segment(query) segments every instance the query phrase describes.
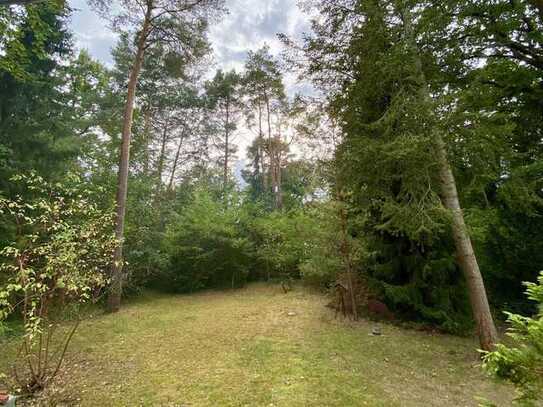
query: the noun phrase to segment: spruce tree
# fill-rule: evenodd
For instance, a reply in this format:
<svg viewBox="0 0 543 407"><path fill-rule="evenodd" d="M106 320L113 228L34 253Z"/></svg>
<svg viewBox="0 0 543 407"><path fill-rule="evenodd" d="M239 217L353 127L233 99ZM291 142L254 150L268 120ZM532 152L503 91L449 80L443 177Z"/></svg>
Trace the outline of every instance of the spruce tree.
<svg viewBox="0 0 543 407"><path fill-rule="evenodd" d="M305 44L306 54L311 62L310 71L332 96L330 102L332 115L337 118L344 132L344 140L336 154L343 184L353 188L356 205L366 212L368 231L386 244L393 242L402 258L389 253L392 262L400 260L395 277L389 276L389 282L402 282L402 274L415 272L413 261L408 258L420 259L428 265L432 262L430 249L442 248L450 232L456 254L456 261L465 278L482 349L490 349L496 339L496 332L490 312L482 279L460 207L456 185L450 164L439 115L439 104L432 93L425 69L436 66L431 56L418 47L414 19L410 11L424 9L416 2L397 0L384 1L372 0L361 0L339 5L324 1L321 10L328 19L314 24L316 36ZM392 297L408 298L424 312L423 299L416 299L416 291L395 290L385 284ZM415 280L428 281L428 271L441 274L449 267L439 260L433 270L424 265L425 272L412 274ZM375 276L384 277L377 267ZM440 284L438 277L432 284Z"/></svg>

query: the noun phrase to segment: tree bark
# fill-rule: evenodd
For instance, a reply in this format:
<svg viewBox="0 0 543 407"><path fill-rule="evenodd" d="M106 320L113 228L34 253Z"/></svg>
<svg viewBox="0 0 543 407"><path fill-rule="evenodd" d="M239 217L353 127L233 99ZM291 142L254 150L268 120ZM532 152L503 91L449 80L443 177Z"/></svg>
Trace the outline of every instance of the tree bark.
<svg viewBox="0 0 543 407"><path fill-rule="evenodd" d="M229 155L229 128L230 122L229 124L230 116L230 100L228 95L226 98L226 104L225 108L226 112L225 129L225 140L224 163L224 191L225 195L228 183L228 169L229 161L228 163ZM226 202L226 195L225 200Z"/></svg>
<svg viewBox="0 0 543 407"><path fill-rule="evenodd" d="M460 204L455 179L448 159L446 145L437 128L436 136L434 141L441 185L441 193L443 205L452 212L452 232L456 250L457 260L466 280L473 315L476 325L481 348L487 351L492 350L497 340L497 333L489 305L483 279L475 255ZM432 107L431 97L421 60L413 29L411 12L409 8L401 9L404 25L405 33L410 45L414 50L416 68L420 77L420 98L426 101ZM435 114L433 107L429 114Z"/></svg>
<svg viewBox="0 0 543 407"><path fill-rule="evenodd" d="M270 163L270 171L272 190L274 198L274 209L281 209L282 205L281 193L280 188L278 171L280 171L278 164L279 147L278 140L273 140L272 133L271 121L270 102L267 94L265 94L265 99L267 114L268 136L268 154Z"/></svg>
<svg viewBox="0 0 543 407"><path fill-rule="evenodd" d="M157 168L157 181L156 192L157 196L155 197L159 200L162 189L162 178L164 167L165 158L166 152L166 148L167 138L168 132L169 118L167 118L164 126L161 143L161 148Z"/></svg>
<svg viewBox="0 0 543 407"><path fill-rule="evenodd" d="M149 104L145 109L144 116L144 140L145 148L144 155L145 153L144 160L144 166L143 171L146 176L149 172L149 163L150 155L149 146L150 142L151 114L151 108Z"/></svg>
<svg viewBox="0 0 543 407"><path fill-rule="evenodd" d="M141 32L139 36L136 57L129 77L127 95L123 117L122 138L119 167L118 172L118 182L116 198L116 207L115 234L118 244L115 251L111 274L111 281L107 304L108 312L116 312L120 309L124 276L123 275L123 253L124 223L126 210L127 190L129 166L131 134L132 130L133 116L136 88L144 57L146 40L150 29L150 23L152 11L152 1L147 1L147 8Z"/></svg>
<svg viewBox="0 0 543 407"><path fill-rule="evenodd" d="M263 192L267 194L268 188L268 179L266 173L266 167L264 155L262 147L263 147L264 138L263 134L262 115L262 109L261 102L260 99L258 103L259 125L259 144L260 160L261 168L262 184Z"/></svg>
<svg viewBox="0 0 543 407"><path fill-rule="evenodd" d="M178 164L181 150L183 143L185 131L185 130L184 126L179 140L179 141L176 153L170 178L168 186L168 191L172 191L173 189L173 185L174 179Z"/></svg>
<svg viewBox="0 0 543 407"><path fill-rule="evenodd" d="M492 350L497 340L497 333L490 309L482 276L475 255L459 201L455 180L447 156L446 147L442 137L438 136L436 140L436 150L439 166L439 172L442 190L442 198L444 206L452 212L452 231L455 244L458 264L462 270L466 280L474 319L476 323L481 349L488 351Z"/></svg>

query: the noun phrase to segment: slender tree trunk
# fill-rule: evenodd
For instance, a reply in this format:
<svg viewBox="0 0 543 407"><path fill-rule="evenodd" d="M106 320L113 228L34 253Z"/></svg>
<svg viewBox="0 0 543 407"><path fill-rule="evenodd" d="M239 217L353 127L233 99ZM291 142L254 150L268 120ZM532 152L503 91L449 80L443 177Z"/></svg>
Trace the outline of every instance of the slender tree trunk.
<svg viewBox="0 0 543 407"><path fill-rule="evenodd" d="M224 182L223 188L224 186L224 191L225 195L228 183L229 148L229 136L230 104L229 95L226 98L226 108L225 106L226 111L225 132L225 140L224 163ZM226 194L225 196L225 202L226 200Z"/></svg>
<svg viewBox="0 0 543 407"><path fill-rule="evenodd" d="M149 165L150 153L149 149L151 129L151 108L149 104L145 109L144 118L144 146L145 144L144 151L144 166L143 171L146 176L149 172Z"/></svg>
<svg viewBox="0 0 543 407"><path fill-rule="evenodd" d="M283 205L282 193L281 186L281 153L280 149L281 145L281 142L279 138L274 138L274 142L271 144L270 159L273 164L271 165L272 171L272 181L274 197L274 203L275 209L282 209Z"/></svg>
<svg viewBox="0 0 543 407"><path fill-rule="evenodd" d="M281 164L281 154L280 151L277 155L276 170L277 171L276 176L276 187L277 189L276 194L276 205L278 209L282 209L283 207L282 181Z"/></svg>
<svg viewBox="0 0 543 407"><path fill-rule="evenodd" d="M111 313L120 310L123 282L123 253L124 223L126 210L127 190L129 166L130 146L133 118L133 114L136 88L144 57L146 40L150 29L150 23L152 11L152 1L148 1L146 13L138 42L136 57L129 77L127 97L124 111L122 131L122 139L118 175L118 182L116 198L116 209L115 234L118 244L114 254L114 259L111 274L111 283L109 291L107 308Z"/></svg>
<svg viewBox="0 0 543 407"><path fill-rule="evenodd" d="M266 173L266 167L264 155L262 148L264 140L263 132L262 115L262 108L260 100L258 103L259 125L259 141L260 159L261 167L262 185L264 193L267 193L268 189L268 179Z"/></svg>
<svg viewBox="0 0 543 407"><path fill-rule="evenodd" d="M492 349L497 340L497 333L490 309L482 276L475 255L459 201L455 180L447 156L446 147L442 137L438 136L436 140L436 151L439 164L439 172L441 181L443 205L452 212L452 229L457 255L458 262L463 272L468 286L469 296L473 314L476 324L481 348L488 351Z"/></svg>
<svg viewBox="0 0 543 407"><path fill-rule="evenodd" d="M265 94L265 99L267 114L268 136L268 154L270 163L270 170L271 182L274 199L274 209L280 209L281 203L279 187L278 182L278 167L277 163L278 147L279 147L276 143L272 141L272 130L271 121L270 102L267 94Z"/></svg>
<svg viewBox="0 0 543 407"><path fill-rule="evenodd" d="M183 128L179 141L177 148L176 154L174 159L173 166L168 186L168 191L172 191L173 189L173 183L175 178L175 174L177 169L178 164L181 150L183 143L185 131L185 128Z"/></svg>
<svg viewBox="0 0 543 407"><path fill-rule="evenodd" d="M157 198L159 200L162 189L162 178L164 167L165 158L166 152L166 146L169 126L169 118L167 118L164 126L161 143L161 148L157 168L157 184L156 188L157 194Z"/></svg>
<svg viewBox="0 0 543 407"><path fill-rule="evenodd" d="M282 159L283 149L282 151L283 142L281 136L281 129L279 124L278 129L278 134L276 138L275 148L276 150L276 162L275 166L276 170L276 204L277 208L281 210L283 207L282 181Z"/></svg>
<svg viewBox="0 0 543 407"><path fill-rule="evenodd" d="M434 142L439 168L439 173L441 184L441 192L443 205L452 212L452 230L458 263L466 279L473 316L476 323L480 345L483 350L492 350L497 340L497 333L489 305L483 279L475 255L460 204L455 179L448 159L446 145L438 129ZM433 105L427 82L419 55L419 51L412 25L411 9L407 8L401 10L403 18L405 33L416 56L415 62L420 78L420 97L427 102L429 106ZM430 114L435 114L432 106Z"/></svg>

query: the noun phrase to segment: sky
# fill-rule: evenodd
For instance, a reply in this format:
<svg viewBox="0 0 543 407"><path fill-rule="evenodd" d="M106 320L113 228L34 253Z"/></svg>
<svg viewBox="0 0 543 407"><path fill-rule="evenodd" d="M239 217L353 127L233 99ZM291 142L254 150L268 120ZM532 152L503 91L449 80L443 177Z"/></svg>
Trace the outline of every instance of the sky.
<svg viewBox="0 0 543 407"><path fill-rule="evenodd" d="M225 70L235 69L241 72L248 51L257 49L266 44L270 46L270 52L277 57L281 51L281 45L277 37L277 33L284 33L293 38L299 38L303 32L309 32L309 17L300 10L297 5L297 0L226 0L226 8L230 11L210 27L209 37L214 55L214 66L210 67L210 77L217 68ZM108 28L108 23L97 15L87 4L86 0L69 0L70 5L73 9L71 20L71 28L74 34L76 48L88 50L91 56L105 64L111 66L112 62L111 51L117 41L117 35ZM245 151L254 136L241 125L234 141L238 146L238 160L235 170L239 180L239 173L244 164ZM303 93L310 92L309 84L300 84L294 74L288 74L284 77L287 93L291 96L298 92Z"/></svg>
<svg viewBox="0 0 543 407"><path fill-rule="evenodd" d="M284 33L291 37L299 38L302 33L309 31L309 18L298 8L296 0L226 0L226 7L230 12L211 26L209 36L214 52L216 68L241 70L248 51L257 49L265 44L270 46L272 54L277 56L282 49L276 33ZM118 36L110 30L106 22L90 9L85 0L70 0L69 2L74 11L71 20L71 26L77 47L81 49L87 49L93 57L108 65L112 65L111 50ZM288 92L292 94L301 89L294 77L286 78Z"/></svg>

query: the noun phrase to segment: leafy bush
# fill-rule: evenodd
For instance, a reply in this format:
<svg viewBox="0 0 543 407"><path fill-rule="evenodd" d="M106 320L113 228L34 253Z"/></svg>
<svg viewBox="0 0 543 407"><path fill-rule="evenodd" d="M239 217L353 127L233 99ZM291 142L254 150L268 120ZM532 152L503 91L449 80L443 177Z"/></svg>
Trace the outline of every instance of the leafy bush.
<svg viewBox="0 0 543 407"><path fill-rule="evenodd" d="M299 265L309 258L314 235L318 226L313 218L303 211L299 210L287 213L273 212L253 220L252 227L256 247L256 256L264 266L266 280L275 279L287 276L294 277L299 277Z"/></svg>
<svg viewBox="0 0 543 407"><path fill-rule="evenodd" d="M537 406L543 399L543 272L541 272L537 283L526 283L527 288L526 292L529 299L536 301L539 305L539 312L532 318L516 314L508 313L508 321L511 325L508 335L512 338L516 346L510 346L503 344L498 344L493 352L486 353L484 357L484 369L496 377L509 381L515 386L519 394L516 400L518 404L525 406Z"/></svg>
<svg viewBox="0 0 543 407"><path fill-rule="evenodd" d="M168 271L161 278L168 286L176 291L189 292L199 289L211 287L229 286L233 287L243 285L247 278L251 261L252 247L250 241L242 232L241 223L241 212L239 202L235 200L231 201L228 206L218 200L213 199L210 194L202 190L198 190L194 193L192 202L182 210L181 214L174 216L171 223L166 232L164 250L167 254L169 259Z"/></svg>
<svg viewBox="0 0 543 407"><path fill-rule="evenodd" d="M34 174L27 176L16 176L11 181L23 184L27 196L33 196L33 200L23 200L20 196L12 200L0 199L0 215L6 223L14 222L17 239L0 251L4 261L0 264L0 270L8 275L7 283L0 287L0 322L14 314L19 314L22 319L24 330L19 357L14 366L15 378L21 388L30 393L43 389L58 373L69 343L79 325L79 307L97 297L106 282L105 269L111 264L116 243L113 232L112 215L99 210L83 184L71 176L66 185L57 184L51 185ZM73 324L69 328L68 319Z"/></svg>
<svg viewBox="0 0 543 407"><path fill-rule="evenodd" d="M137 295L154 279L159 278L161 271L167 267L168 263L167 255L163 252L162 248L164 237L165 225L168 221L171 203L158 197L153 193L156 187L154 178L148 179L137 179L131 182L131 188L128 198L127 215L125 229L125 237L123 251L127 265L123 268L127 275L127 279L123 289L123 295Z"/></svg>

